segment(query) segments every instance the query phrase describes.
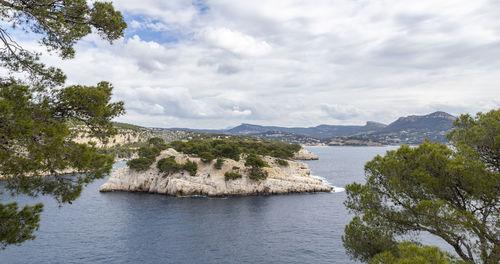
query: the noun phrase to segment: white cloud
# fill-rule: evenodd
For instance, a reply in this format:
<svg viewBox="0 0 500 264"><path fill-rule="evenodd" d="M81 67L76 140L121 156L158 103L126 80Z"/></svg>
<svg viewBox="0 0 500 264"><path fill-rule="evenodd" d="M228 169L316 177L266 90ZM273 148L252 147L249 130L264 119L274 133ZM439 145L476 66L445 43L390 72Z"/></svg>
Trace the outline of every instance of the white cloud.
<svg viewBox="0 0 500 264"><path fill-rule="evenodd" d="M203 31L202 34L205 40L209 43L216 47L224 49L240 55L255 56L260 56L265 55L271 51L271 47L268 43L264 41L258 40L248 35L246 35L240 32L230 30L222 27L223 28L208 28Z"/></svg>
<svg viewBox="0 0 500 264"><path fill-rule="evenodd" d="M115 85L115 100L124 100L128 113L119 120L150 126L214 128L225 127L243 122L269 125L310 126L321 124L363 124L367 119L388 123L403 115L427 113L438 110L449 111L453 114L482 111L500 107L500 60L500 34L499 5L493 0L464 1L442 1L424 0L411 3L393 0L352 1L345 0L292 1L286 0L258 1L206 0L204 11L189 1L177 0L121 0L114 3L128 17L131 35L111 46L95 36L88 37L77 45L77 55L74 60L60 61L52 57L45 57L48 62L61 66L69 76L69 83L93 84L106 79ZM175 42L161 42L174 36Z"/></svg>

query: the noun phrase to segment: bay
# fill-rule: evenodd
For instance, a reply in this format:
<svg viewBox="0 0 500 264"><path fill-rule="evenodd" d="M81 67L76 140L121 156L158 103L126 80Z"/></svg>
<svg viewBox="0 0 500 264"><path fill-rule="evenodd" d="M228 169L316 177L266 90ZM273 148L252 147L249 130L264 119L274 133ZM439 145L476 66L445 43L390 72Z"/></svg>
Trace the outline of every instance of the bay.
<svg viewBox="0 0 500 264"><path fill-rule="evenodd" d="M11 246L0 252L0 263L221 263L354 263L346 254L341 242L344 226L352 219L343 205L346 192L213 198L199 197L178 198L155 194L118 192L99 193L98 189L105 179L91 183L73 204L59 207L52 197L31 198L23 196L11 197L5 194L0 195L2 202L17 201L21 204L45 203L40 229L36 232L37 238L17 246ZM332 185L342 187L350 183L364 181L363 165L375 156L396 147L307 147L321 158L316 161L307 161L313 175L322 177ZM124 166L124 162L117 162L116 167ZM431 243L440 243L431 239Z"/></svg>

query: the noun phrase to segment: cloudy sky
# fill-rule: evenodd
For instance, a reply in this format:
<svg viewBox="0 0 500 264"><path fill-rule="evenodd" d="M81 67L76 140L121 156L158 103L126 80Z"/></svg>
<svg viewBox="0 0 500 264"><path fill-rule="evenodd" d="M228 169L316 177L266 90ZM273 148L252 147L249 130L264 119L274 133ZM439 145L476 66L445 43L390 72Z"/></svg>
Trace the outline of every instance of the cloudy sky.
<svg viewBox="0 0 500 264"><path fill-rule="evenodd" d="M111 81L115 87L113 99L125 101L127 114L117 120L146 126L163 127L223 128L243 123L289 126L313 126L321 124L363 124L368 120L389 123L398 117L413 114L425 114L440 110L455 114L484 111L500 107L500 3L495 0L440 0L401 1L397 0L318 0L314 1L276 0L205 0L114 0L115 7L123 13L128 24L125 38L111 45L92 35L78 43L76 59L61 62L52 56L44 59L48 62L59 65L69 76L68 84L95 84L102 80Z"/></svg>

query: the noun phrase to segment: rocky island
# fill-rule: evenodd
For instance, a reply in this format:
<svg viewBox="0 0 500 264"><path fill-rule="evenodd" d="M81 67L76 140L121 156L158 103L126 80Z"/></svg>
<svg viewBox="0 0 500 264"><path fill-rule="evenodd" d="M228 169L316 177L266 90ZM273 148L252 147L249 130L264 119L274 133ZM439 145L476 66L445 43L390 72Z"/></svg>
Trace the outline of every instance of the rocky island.
<svg viewBox="0 0 500 264"><path fill-rule="evenodd" d="M146 192L164 194L175 196L190 196L194 195L215 196L265 194L276 194L310 192L331 192L333 187L326 185L322 180L311 175L309 168L305 163L293 160L295 154L301 150L290 151L291 147L281 143L269 146L261 143L235 142L218 141L193 143L179 141L168 144L158 143L148 149L143 149L139 154L140 158L128 162L129 166L115 170L100 188L100 192L119 191ZM266 153L270 155L258 155Z"/></svg>

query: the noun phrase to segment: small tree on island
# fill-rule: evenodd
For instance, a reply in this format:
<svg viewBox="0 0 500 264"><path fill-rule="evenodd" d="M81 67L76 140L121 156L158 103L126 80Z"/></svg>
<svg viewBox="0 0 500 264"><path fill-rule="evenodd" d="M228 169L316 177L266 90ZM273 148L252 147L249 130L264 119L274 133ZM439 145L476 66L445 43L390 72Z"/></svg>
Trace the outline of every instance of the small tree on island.
<svg viewBox="0 0 500 264"><path fill-rule="evenodd" d="M377 263L460 263L500 263L500 108L484 114L480 113L475 117L463 114L455 121L453 130L447 135L452 148L440 143L425 142L417 147L402 146L398 150L390 151L384 156L378 156L365 165L366 184L354 183L346 187L347 197L345 204L348 209L356 215L346 228L343 242L348 254L353 258L364 262ZM401 237L419 232L427 232L441 238L454 248L461 261L437 249L421 245L414 241L401 243ZM404 261L413 259L422 261Z"/></svg>
<svg viewBox="0 0 500 264"><path fill-rule="evenodd" d="M251 154L246 157L245 166L250 167L250 169L249 178L253 180L265 180L268 176L268 172L261 169L264 167L269 167L269 165L258 156L254 154Z"/></svg>

